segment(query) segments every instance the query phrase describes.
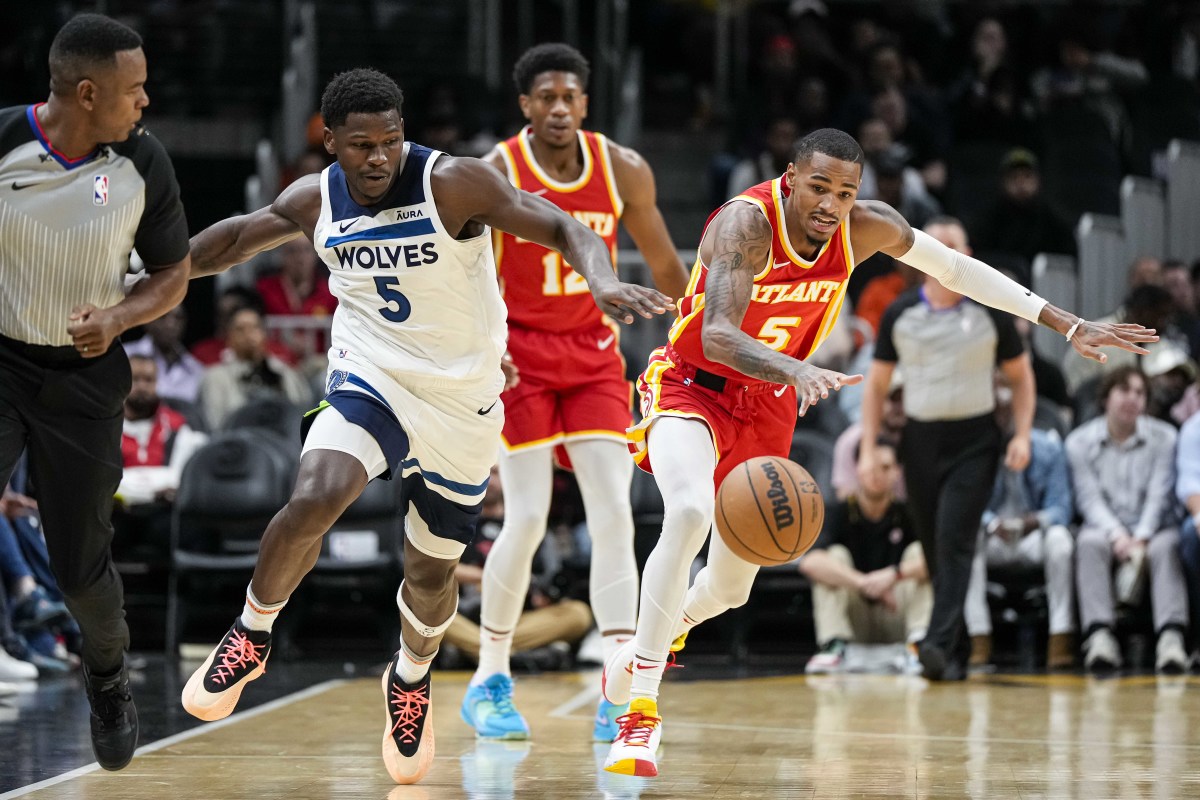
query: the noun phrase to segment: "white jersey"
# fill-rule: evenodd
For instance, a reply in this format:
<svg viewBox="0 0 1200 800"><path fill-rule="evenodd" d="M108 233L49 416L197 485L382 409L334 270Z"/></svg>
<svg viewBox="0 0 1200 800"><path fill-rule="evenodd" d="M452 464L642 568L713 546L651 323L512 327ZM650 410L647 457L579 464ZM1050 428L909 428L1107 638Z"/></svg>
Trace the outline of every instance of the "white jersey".
<svg viewBox="0 0 1200 800"><path fill-rule="evenodd" d="M435 161L442 153L411 143L405 143L399 171L390 190L378 204L363 208L350 197L344 173L336 163L325 169L321 177L322 209L312 237L316 252L330 270L329 290L340 300L332 325L330 360L352 354L400 377L427 386L464 389L493 388L498 393L504 382L500 364L506 341L506 310L498 288L489 228L471 239L457 240L442 226L430 188L430 174Z"/></svg>

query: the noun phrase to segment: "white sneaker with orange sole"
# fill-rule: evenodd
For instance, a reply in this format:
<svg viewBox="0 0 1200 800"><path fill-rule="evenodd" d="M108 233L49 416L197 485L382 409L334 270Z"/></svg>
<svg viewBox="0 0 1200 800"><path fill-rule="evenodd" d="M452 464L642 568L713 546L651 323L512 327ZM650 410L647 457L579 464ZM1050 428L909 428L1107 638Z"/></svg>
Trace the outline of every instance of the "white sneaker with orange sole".
<svg viewBox="0 0 1200 800"><path fill-rule="evenodd" d="M619 732L611 747L604 765L606 771L618 774L646 777L658 776L657 761L657 752L662 736L662 720L658 713L656 701L648 698L636 698L631 701L629 712L618 718Z"/></svg>

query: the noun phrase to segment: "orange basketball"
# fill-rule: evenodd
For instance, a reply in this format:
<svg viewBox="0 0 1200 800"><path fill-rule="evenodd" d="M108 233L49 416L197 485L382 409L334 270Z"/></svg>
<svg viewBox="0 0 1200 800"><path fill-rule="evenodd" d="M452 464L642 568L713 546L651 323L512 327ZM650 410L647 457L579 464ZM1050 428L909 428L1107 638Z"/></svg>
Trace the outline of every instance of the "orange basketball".
<svg viewBox="0 0 1200 800"><path fill-rule="evenodd" d="M822 528L825 510L819 487L809 473L797 463L781 457L765 456L750 459L735 467L723 481L716 495L715 519L718 532L729 548L743 560L762 566L783 564L803 555L815 542Z"/></svg>

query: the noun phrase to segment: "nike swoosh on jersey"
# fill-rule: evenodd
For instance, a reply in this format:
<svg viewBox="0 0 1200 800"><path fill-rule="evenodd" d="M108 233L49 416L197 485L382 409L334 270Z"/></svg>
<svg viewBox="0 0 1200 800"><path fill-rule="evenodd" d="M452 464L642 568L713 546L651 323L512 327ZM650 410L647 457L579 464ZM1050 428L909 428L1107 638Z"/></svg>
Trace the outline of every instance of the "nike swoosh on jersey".
<svg viewBox="0 0 1200 800"><path fill-rule="evenodd" d="M608 348L613 342L615 338L615 334L611 334L604 339L597 340L598 349L603 350Z"/></svg>
<svg viewBox="0 0 1200 800"><path fill-rule="evenodd" d="M356 218L343 225L339 225L339 233L344 233L351 227L356 223L358 218Z"/></svg>
<svg viewBox="0 0 1200 800"><path fill-rule="evenodd" d="M36 185L36 183L17 184L19 183L15 181L11 185L12 191L18 191Z"/></svg>
<svg viewBox="0 0 1200 800"><path fill-rule="evenodd" d="M546 188L542 188L531 192L530 193L535 196L540 196L546 194L549 190Z"/></svg>
<svg viewBox="0 0 1200 800"><path fill-rule="evenodd" d="M773 393L777 397L781 397L783 393L789 388L785 385L783 385Z"/></svg>
<svg viewBox="0 0 1200 800"><path fill-rule="evenodd" d="M780 268L791 265L793 263L789 260L784 260L782 261L778 261L773 263L773 268L777 269Z"/></svg>
<svg viewBox="0 0 1200 800"><path fill-rule="evenodd" d="M480 409L476 412L481 416L485 416L494 408L498 401L496 401L485 409Z"/></svg>

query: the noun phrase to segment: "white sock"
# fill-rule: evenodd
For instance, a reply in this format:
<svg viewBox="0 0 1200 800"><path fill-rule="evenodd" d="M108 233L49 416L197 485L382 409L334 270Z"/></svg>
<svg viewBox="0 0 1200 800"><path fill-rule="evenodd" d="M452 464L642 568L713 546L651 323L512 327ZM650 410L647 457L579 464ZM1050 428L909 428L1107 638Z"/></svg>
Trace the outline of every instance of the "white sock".
<svg viewBox="0 0 1200 800"><path fill-rule="evenodd" d="M633 677L630 694L631 698L644 698L657 699L661 682L665 669L667 653L644 654L639 652L635 656L632 666Z"/></svg>
<svg viewBox="0 0 1200 800"><path fill-rule="evenodd" d="M633 634L629 633L618 633L602 635L602 651L605 662L609 659L616 650L633 638Z"/></svg>
<svg viewBox="0 0 1200 800"><path fill-rule="evenodd" d="M274 604L264 604L255 597L252 590L252 586L248 586L244 608L240 618L243 626L249 630L270 632L279 611L286 605L287 600Z"/></svg>
<svg viewBox="0 0 1200 800"><path fill-rule="evenodd" d="M431 663L438 651L423 656L419 656L412 652L407 643L402 638L400 652L400 656L397 660L395 671L398 677L406 684L412 684L421 680L429 671Z"/></svg>
<svg viewBox="0 0 1200 800"><path fill-rule="evenodd" d="M511 631L505 634L495 634L486 627L480 626L480 655L477 669L470 681L470 685L474 686L482 683L489 677L496 674L502 674L511 678L510 664L513 635Z"/></svg>

